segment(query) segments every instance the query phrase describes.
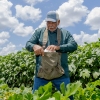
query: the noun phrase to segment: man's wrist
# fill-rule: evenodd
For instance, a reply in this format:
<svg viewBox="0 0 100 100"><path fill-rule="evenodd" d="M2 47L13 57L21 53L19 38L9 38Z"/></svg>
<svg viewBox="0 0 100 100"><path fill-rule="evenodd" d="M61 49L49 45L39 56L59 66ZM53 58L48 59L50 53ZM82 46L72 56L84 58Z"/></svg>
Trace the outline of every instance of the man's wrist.
<svg viewBox="0 0 100 100"><path fill-rule="evenodd" d="M36 44L34 44L33 49L33 50L39 45Z"/></svg>
<svg viewBox="0 0 100 100"><path fill-rule="evenodd" d="M56 46L56 50L59 50L60 48L60 46Z"/></svg>

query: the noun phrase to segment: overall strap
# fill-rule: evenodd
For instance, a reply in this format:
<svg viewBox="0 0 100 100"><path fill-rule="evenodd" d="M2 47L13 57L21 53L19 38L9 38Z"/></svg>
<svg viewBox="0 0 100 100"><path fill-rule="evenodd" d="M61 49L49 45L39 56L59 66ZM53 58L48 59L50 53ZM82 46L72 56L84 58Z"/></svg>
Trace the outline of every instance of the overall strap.
<svg viewBox="0 0 100 100"><path fill-rule="evenodd" d="M46 28L43 35L43 47L44 49L48 40L48 32L47 28ZM61 37L61 31L58 27L57 30L57 37L58 45L60 45Z"/></svg>
<svg viewBox="0 0 100 100"><path fill-rule="evenodd" d="M58 27L57 30L57 37L58 45L60 45L61 39L61 31Z"/></svg>
<svg viewBox="0 0 100 100"><path fill-rule="evenodd" d="M45 48L48 38L48 32L47 28L46 28L43 35L43 48Z"/></svg>

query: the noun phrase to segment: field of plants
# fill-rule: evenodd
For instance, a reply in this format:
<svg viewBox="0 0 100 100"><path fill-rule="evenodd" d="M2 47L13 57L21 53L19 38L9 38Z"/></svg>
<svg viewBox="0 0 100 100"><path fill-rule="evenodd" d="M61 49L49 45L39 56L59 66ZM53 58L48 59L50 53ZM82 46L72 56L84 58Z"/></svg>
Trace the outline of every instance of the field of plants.
<svg viewBox="0 0 100 100"><path fill-rule="evenodd" d="M33 95L32 92L32 88L34 76L35 66L35 56L33 52L29 52L23 48L22 50L17 52L18 53L12 53L5 56L0 56L0 100L70 100L69 97L69 96L73 95L74 99L75 100L100 100L100 38L97 42L89 43L85 43L84 46L79 46L77 50L75 52L71 53L69 53L69 57L68 59L70 75L71 79L71 83L69 85L65 86L64 83L61 84L60 91L55 90L52 83L48 83L47 85L43 86L41 86Z"/></svg>

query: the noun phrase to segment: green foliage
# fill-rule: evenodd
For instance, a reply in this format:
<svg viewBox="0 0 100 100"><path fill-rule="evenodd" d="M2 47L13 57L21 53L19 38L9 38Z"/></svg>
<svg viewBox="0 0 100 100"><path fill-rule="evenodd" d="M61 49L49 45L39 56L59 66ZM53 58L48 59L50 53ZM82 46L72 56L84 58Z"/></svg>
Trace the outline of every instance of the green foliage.
<svg viewBox="0 0 100 100"><path fill-rule="evenodd" d="M82 86L80 82L79 81L72 83L71 83L66 86L65 85L63 82L60 87L61 91L54 91L56 92L52 93L52 83L50 82L44 86L42 86L37 90L33 93L35 94L32 93L31 88L24 87L22 86L18 88L9 88L7 84L5 84L1 79L0 81L0 100L70 100L69 97L69 96L73 95L74 96L74 100L100 100L100 88L99 90L100 84L100 80L94 81L96 82L89 82L86 86L86 88L82 88Z"/></svg>
<svg viewBox="0 0 100 100"><path fill-rule="evenodd" d="M78 81L74 83L70 83L70 84L68 84L66 87L63 82L63 83L60 85L61 93L63 94L63 96L61 96L61 98L59 100L67 100L69 96L70 97L71 95L74 95L79 88L79 87L81 87L81 83ZM65 88L64 88L65 87ZM58 99L57 99L58 100Z"/></svg>
<svg viewBox="0 0 100 100"><path fill-rule="evenodd" d="M69 100L69 96L73 95L72 94L74 95L77 91L81 85L81 83L79 82L73 83L66 86L62 83L61 87L60 85L61 89L64 89L61 91L65 91L65 94L61 93L63 92L57 91L53 93L52 92L52 84L50 81L49 83L45 85L40 87L39 89L34 92L34 94L32 94L32 92L30 88L25 88L27 87L21 88L23 87L17 88L12 88L14 89L9 88L7 84L1 83L0 84L0 99L3 100ZM64 86L67 88L63 88L63 84Z"/></svg>
<svg viewBox="0 0 100 100"><path fill-rule="evenodd" d="M28 50L23 49L23 50L16 53L17 54L12 53L8 55L4 56L1 56L0 59L0 78L4 77L5 78L5 82L11 87L18 87L22 85L23 84L26 86L32 86L33 82L33 79L35 67L35 58L34 54L27 51Z"/></svg>
<svg viewBox="0 0 100 100"><path fill-rule="evenodd" d="M91 43L85 43L85 45L84 46L80 46L77 48L79 49L74 52L69 54L69 58L68 59L70 74L71 78L71 82L74 82L79 80L81 81L84 88L86 83L94 81L100 79L100 39L99 41ZM23 51L19 51L16 53L12 53L5 56L0 56L0 78L5 78L5 83L6 83L11 87L18 87L22 85L32 87L33 83L34 74L35 68L35 57L33 52L30 52L24 49L21 50Z"/></svg>
<svg viewBox="0 0 100 100"><path fill-rule="evenodd" d="M8 85L3 82L5 81L0 80L0 100L32 100L31 97L32 99L33 95L31 92L31 88L27 88L27 87L22 88L23 86L19 88L13 87L15 88L9 88L9 86ZM27 99L24 99L25 98Z"/></svg>
<svg viewBox="0 0 100 100"><path fill-rule="evenodd" d="M77 48L79 49L74 52L70 54L69 53L69 57L68 61L69 63L69 68L71 77L71 81L73 82L77 80L80 80L82 83L84 87L86 83L94 81L100 79L100 41L96 41L98 42L88 43L90 44L86 43L84 46L80 46Z"/></svg>
<svg viewBox="0 0 100 100"><path fill-rule="evenodd" d="M82 87L79 87L78 91L76 92L74 96L75 100L100 100L100 88L99 90L100 84L100 80L96 80L98 81L92 82L90 84L90 82L85 86L87 87L83 89ZM98 86L99 86L99 87L98 88Z"/></svg>

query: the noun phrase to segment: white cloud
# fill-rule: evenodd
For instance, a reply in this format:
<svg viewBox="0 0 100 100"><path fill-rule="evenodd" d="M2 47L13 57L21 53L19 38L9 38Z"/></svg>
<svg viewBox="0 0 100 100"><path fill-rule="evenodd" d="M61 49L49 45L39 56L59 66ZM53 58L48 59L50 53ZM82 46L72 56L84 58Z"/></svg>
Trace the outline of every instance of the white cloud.
<svg viewBox="0 0 100 100"><path fill-rule="evenodd" d="M17 23L18 25L18 20L14 17L12 17L12 13L10 9L11 8L13 4L10 2L6 0L0 0L0 27L1 29L9 27L10 28L12 28L16 26Z"/></svg>
<svg viewBox="0 0 100 100"><path fill-rule="evenodd" d="M0 45L2 45L6 43L7 42L9 41L6 39L0 39Z"/></svg>
<svg viewBox="0 0 100 100"><path fill-rule="evenodd" d="M18 47L24 48L25 46L26 45L19 44Z"/></svg>
<svg viewBox="0 0 100 100"><path fill-rule="evenodd" d="M17 5L15 6L16 10L16 17L21 18L23 20L32 20L33 22L38 21L41 17L41 10L39 8L37 9L31 6L26 6L22 7L22 5Z"/></svg>
<svg viewBox="0 0 100 100"><path fill-rule="evenodd" d="M34 30L32 26L27 26L25 27L23 23L21 23L15 28L16 29L12 32L18 35L19 36L24 36L22 37L29 35L30 33L31 35Z"/></svg>
<svg viewBox="0 0 100 100"><path fill-rule="evenodd" d="M0 45L2 45L6 43L7 41L8 43L8 38L10 37L9 32L4 32L4 31L0 33Z"/></svg>
<svg viewBox="0 0 100 100"><path fill-rule="evenodd" d="M41 24L40 23L39 28L44 27L46 27L46 21L44 19Z"/></svg>
<svg viewBox="0 0 100 100"><path fill-rule="evenodd" d="M4 31L0 33L0 39L10 38L8 37L10 37L9 32L4 32Z"/></svg>
<svg viewBox="0 0 100 100"><path fill-rule="evenodd" d="M100 30L99 28L98 34L100 35Z"/></svg>
<svg viewBox="0 0 100 100"><path fill-rule="evenodd" d="M85 15L89 12L88 11L87 7L86 7L82 5L83 1L84 0L69 0L69 1L62 4L57 11L59 14L61 21L61 22L60 26L65 27L74 25L74 23L76 23L80 21L81 21L81 19L85 16L87 16Z"/></svg>
<svg viewBox="0 0 100 100"><path fill-rule="evenodd" d="M79 45L84 45L84 41L85 42L89 43L98 41L98 38L100 38L100 33L99 32L91 35L86 33L82 31L81 32L79 35L75 34L73 34L73 36L76 41Z"/></svg>
<svg viewBox="0 0 100 100"><path fill-rule="evenodd" d="M34 5L39 2L43 2L45 0L25 0L26 2L27 3L33 5Z"/></svg>
<svg viewBox="0 0 100 100"><path fill-rule="evenodd" d="M73 25L75 24L73 23L76 23L80 21L81 21L81 19L87 15L88 12L89 14L88 8L82 5L83 1L84 0L69 0L69 1L62 4L57 11L59 14L61 21L60 26L63 27L67 27ZM74 39L76 40L79 45L83 45L85 43L83 42L91 43L89 42L94 42L98 40L99 37L100 39L100 27L99 29L98 33L90 34L86 33L82 31L81 31L79 35L75 34L73 34ZM44 21L38 26L40 27L44 27L45 25L45 21ZM97 16L95 15L94 13L91 17L95 18L94 17L93 15ZM96 23L99 28L100 26L100 25L99 26L96 22L95 26L96 25ZM91 22L90 24L92 25ZM98 23L100 24L100 22ZM97 15L98 17L98 14ZM99 18L100 20L100 17Z"/></svg>
<svg viewBox="0 0 100 100"><path fill-rule="evenodd" d="M7 44L7 46L2 48L0 51L0 55L6 55L13 52L18 52L16 50L16 46L10 42L11 43Z"/></svg>
<svg viewBox="0 0 100 100"><path fill-rule="evenodd" d="M69 0L69 1L64 3L59 7L57 11L59 15L60 19L60 25L58 26L62 27L66 27L74 25L74 23L77 23L82 20L82 18L86 16L89 11L88 12L88 8L82 5L83 1L84 0ZM45 22L43 21L39 27L44 26L45 26Z"/></svg>
<svg viewBox="0 0 100 100"><path fill-rule="evenodd" d="M85 22L85 24L90 25L92 30L96 30L100 29L100 7L94 7L96 8L92 9L90 13L89 13Z"/></svg>
<svg viewBox="0 0 100 100"><path fill-rule="evenodd" d="M17 18L12 16L12 13L11 8L13 4L10 2L6 0L0 0L0 28L2 29L6 28L4 29L8 29L8 28L12 30L10 31L13 31L16 35L23 36L27 36L29 33L30 35L33 30L32 26L24 26L24 23L20 23ZM0 43L4 43L8 40L6 39L4 40L0 40L1 42ZM38 12L36 13L37 10L36 11L35 10L36 16ZM38 20L38 17L37 18ZM20 30L17 30L18 29Z"/></svg>

